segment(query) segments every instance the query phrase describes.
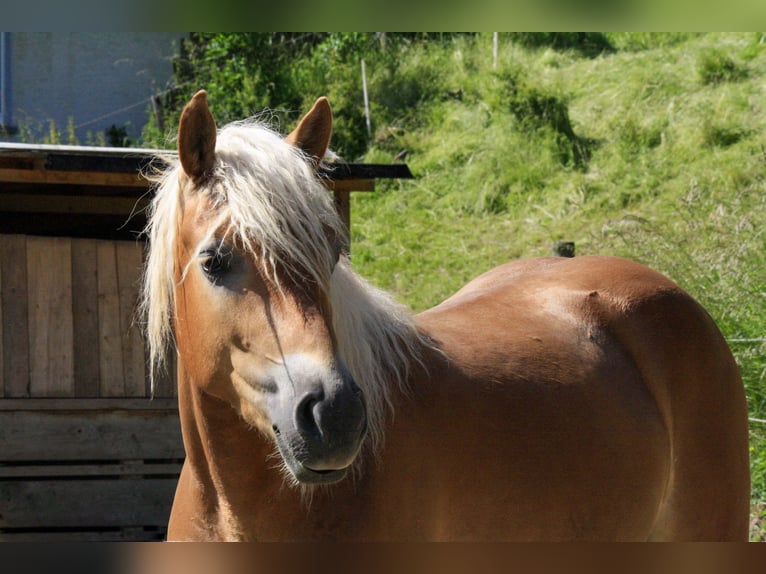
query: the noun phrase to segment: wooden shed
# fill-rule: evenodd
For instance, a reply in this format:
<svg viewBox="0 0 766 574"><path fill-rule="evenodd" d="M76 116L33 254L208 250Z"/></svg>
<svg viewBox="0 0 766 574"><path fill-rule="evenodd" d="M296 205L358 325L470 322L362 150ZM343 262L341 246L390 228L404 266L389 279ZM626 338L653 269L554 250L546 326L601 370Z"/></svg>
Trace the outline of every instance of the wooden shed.
<svg viewBox="0 0 766 574"><path fill-rule="evenodd" d="M178 417L175 381L169 376L159 382L152 398L148 384L146 352L136 311L145 244L140 236L151 191L142 174L156 155L153 150L0 144L0 540L163 540L178 473L184 457ZM376 178L412 178L406 165L337 164L326 174L342 217L349 224L349 192L371 190Z"/></svg>

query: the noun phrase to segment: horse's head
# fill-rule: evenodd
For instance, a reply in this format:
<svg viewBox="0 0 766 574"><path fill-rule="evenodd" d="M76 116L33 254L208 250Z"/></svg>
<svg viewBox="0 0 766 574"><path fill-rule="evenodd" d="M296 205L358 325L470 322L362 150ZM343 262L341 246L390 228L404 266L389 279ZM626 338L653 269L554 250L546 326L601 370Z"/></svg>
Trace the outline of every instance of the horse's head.
<svg viewBox="0 0 766 574"><path fill-rule="evenodd" d="M150 305L149 334L153 349L162 342L162 322L172 323L184 378L200 392L229 403L247 423L275 441L287 469L300 483L328 483L341 479L357 455L366 433L367 421L364 397L337 352L329 292L330 279L339 257L339 234L343 233L329 197L314 171L326 151L333 121L329 105L322 97L286 139L257 124L234 124L217 132L204 92L197 93L182 112L178 136L179 163L173 176L160 186L153 210L150 231L152 243L147 273ZM168 316L151 312L153 296L161 299L165 291Z"/></svg>

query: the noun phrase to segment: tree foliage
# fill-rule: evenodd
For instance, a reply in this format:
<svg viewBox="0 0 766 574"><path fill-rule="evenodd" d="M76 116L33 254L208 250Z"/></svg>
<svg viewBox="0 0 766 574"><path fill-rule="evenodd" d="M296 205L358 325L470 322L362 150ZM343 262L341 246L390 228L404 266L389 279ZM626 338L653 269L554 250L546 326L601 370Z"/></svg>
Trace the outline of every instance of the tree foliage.
<svg viewBox="0 0 766 574"><path fill-rule="evenodd" d="M266 113L266 120L276 123L276 127L284 130L297 119L301 112L307 110L314 98L325 93L329 84L343 84L343 70L334 70L333 67L344 63L359 50L359 44L363 39L360 34L298 33L194 33L182 42L180 54L174 61L174 88L162 94L159 100L162 109L163 127L158 126L157 118L153 117L143 136L150 145L166 145L165 134L175 133L181 110L192 94L199 89L207 89L219 124Z"/></svg>
<svg viewBox="0 0 766 574"><path fill-rule="evenodd" d="M479 37L476 33L307 33L262 32L258 33L193 33L182 42L180 53L174 61L174 88L155 98L162 111L161 117L150 113L150 121L143 135L144 145L162 147L170 145L182 109L195 90L207 89L217 119L221 124L265 112L277 129L286 132L320 95L326 95L330 100L336 117L332 145L335 151L348 160L359 159L380 134L375 133L377 127L416 122L420 103L443 97L462 97L461 93L444 84L444 71L454 64L446 59L441 64L443 68L433 66L433 56L411 58L413 54L424 54L432 49ZM584 55L592 56L613 50L607 37L596 33L503 33L503 40L534 48L572 51ZM361 61L366 61L368 93L372 112L372 134L368 130L364 104L361 68Z"/></svg>
<svg viewBox="0 0 766 574"><path fill-rule="evenodd" d="M429 83L433 78L399 72L399 56L406 50L429 43L450 41L456 34L431 33L300 33L269 32L265 33L193 33L182 42L180 53L174 61L174 87L155 98L162 110L161 120L153 113L143 135L144 145L166 147L177 128L180 112L192 94L199 89L207 89L220 124L266 112L279 130L287 131L312 104L317 96L329 96L335 114L333 149L348 160L356 159L366 151L370 142L365 115L360 61L365 60L370 71L368 82L372 99L380 120L401 116L403 108L411 108L430 92Z"/></svg>

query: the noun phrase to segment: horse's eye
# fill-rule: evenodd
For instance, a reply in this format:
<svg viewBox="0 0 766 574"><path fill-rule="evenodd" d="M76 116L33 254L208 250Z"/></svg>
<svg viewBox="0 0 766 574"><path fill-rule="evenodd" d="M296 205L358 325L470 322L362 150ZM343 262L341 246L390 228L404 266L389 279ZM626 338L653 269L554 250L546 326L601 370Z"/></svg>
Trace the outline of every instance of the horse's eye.
<svg viewBox="0 0 766 574"><path fill-rule="evenodd" d="M206 275L214 282L230 270L232 261L232 252L216 248L206 251L202 253L203 258L201 266Z"/></svg>

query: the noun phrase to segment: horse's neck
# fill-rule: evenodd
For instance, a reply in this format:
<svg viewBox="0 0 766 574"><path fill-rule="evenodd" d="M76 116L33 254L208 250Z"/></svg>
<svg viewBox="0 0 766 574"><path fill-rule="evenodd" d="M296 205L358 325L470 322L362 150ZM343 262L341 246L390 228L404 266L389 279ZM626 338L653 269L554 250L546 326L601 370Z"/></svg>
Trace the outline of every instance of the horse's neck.
<svg viewBox="0 0 766 574"><path fill-rule="evenodd" d="M262 498L270 496L282 486L282 478L279 472L269 467L268 461L273 452L273 447L267 439L247 425L229 404L211 396L192 385L179 363L179 408L186 458L173 509L179 520L196 521L195 525L187 525L195 530L187 535L197 538L203 530L203 535L215 538L236 539L241 536L241 524L232 509L243 508L257 509L263 507Z"/></svg>
<svg viewBox="0 0 766 574"><path fill-rule="evenodd" d="M299 490L288 486L281 471L273 443L244 422L229 404L206 394L191 382L179 359L178 369L179 407L186 458L176 494L168 534L169 539L253 540L321 537L327 526L324 516L333 508L333 497L316 497L308 507ZM438 379L446 364L443 355L426 345L421 350L420 356L424 363L414 362L409 372L412 383L426 378L426 371ZM333 492L342 498L343 493L363 498L367 482L366 475L375 473L375 465L363 460L358 480L347 480L333 488ZM408 394L400 392L399 385L394 385L390 398L395 413L408 399ZM358 534L348 529L343 535L352 538ZM362 527L353 521L350 529ZM312 517L307 516L308 508L312 508Z"/></svg>

